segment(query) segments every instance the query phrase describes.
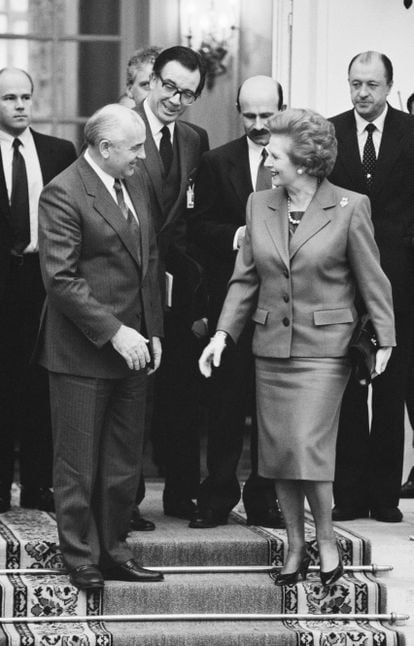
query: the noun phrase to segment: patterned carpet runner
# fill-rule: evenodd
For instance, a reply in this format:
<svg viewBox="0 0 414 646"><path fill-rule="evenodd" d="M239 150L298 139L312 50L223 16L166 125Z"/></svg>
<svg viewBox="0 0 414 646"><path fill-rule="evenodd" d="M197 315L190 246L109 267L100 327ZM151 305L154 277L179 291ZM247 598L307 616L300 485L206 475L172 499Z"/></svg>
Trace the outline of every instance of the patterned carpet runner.
<svg viewBox="0 0 414 646"><path fill-rule="evenodd" d="M350 571L332 587L322 587L317 570L312 570L306 582L280 589L274 585L271 571L166 573L164 582L152 584L107 582L103 593L81 593L68 582L58 548L56 526L53 516L44 512L15 508L0 516L0 570L30 570L30 572L0 573L0 646L274 646L403 646L403 636L393 626L375 621L354 621L351 616L387 612L385 586L370 573ZM185 521L162 515L160 483L148 484L145 514L157 524L156 532L132 532L128 539L137 558L146 566L159 567L171 566L282 565L286 546L286 531L246 526L243 507L234 510L229 525L207 530L191 530ZM345 565L370 564L370 547L366 541L352 533L337 528L337 535L343 549ZM306 528L308 549L317 563L313 524L309 518ZM328 615L323 621L299 618L303 615ZM266 613L285 616L274 621L260 619ZM36 573L36 569L62 570L54 573ZM53 622L35 623L36 618L53 618ZM350 616L346 621L332 617L337 614ZM224 620L216 615L231 614L232 620ZM127 615L140 616L134 621L124 621ZM7 623L6 618L21 619L16 623ZM181 621L176 615L194 615ZM215 616L207 621L200 618L206 614ZM146 615L152 615L157 621L144 620ZM102 615L113 617L111 621L101 620ZM243 620L233 617L242 614Z"/></svg>

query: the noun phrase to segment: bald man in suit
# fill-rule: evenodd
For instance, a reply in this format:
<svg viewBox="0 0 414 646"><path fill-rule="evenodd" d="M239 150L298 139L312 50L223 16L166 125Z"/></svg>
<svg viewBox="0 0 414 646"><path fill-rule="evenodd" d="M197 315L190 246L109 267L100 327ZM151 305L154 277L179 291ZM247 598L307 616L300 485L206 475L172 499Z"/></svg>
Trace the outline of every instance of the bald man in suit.
<svg viewBox="0 0 414 646"><path fill-rule="evenodd" d="M203 155L195 185L195 208L190 217L189 227L192 238L206 256L206 279L208 295L208 320L210 333L214 333L227 290L227 285L233 271L236 255L245 231L245 208L250 192L272 187L270 172L264 165L263 155L270 138L267 121L283 107L282 87L270 77L256 76L245 81L238 92L237 103L245 132L243 136ZM248 323L237 344L229 348L219 370L215 371L211 384L208 402L208 477L201 483L199 499L199 515L189 523L192 528L207 528L226 523L230 512L240 499L240 487L236 472L242 450L245 419L248 414L252 419L251 442L251 473L243 489L243 498L249 524L284 527L277 503L273 481L257 476L257 431L254 398L254 369L251 349L252 325Z"/></svg>
<svg viewBox="0 0 414 646"><path fill-rule="evenodd" d="M25 70L4 67L0 72L0 415L2 428L0 435L0 513L10 509L11 486L14 478L16 445L19 450L20 506L53 512L52 473L52 447L47 373L30 362L45 294L41 276L38 249L38 199L43 186L75 160L77 151L71 142L37 132L31 128L33 92L33 80ZM24 159L24 171L27 181L26 190L21 187L14 190L14 182L19 182L20 172L15 170L15 159ZM15 195L19 200L16 207ZM27 195L27 202L21 197Z"/></svg>
<svg viewBox="0 0 414 646"><path fill-rule="evenodd" d="M86 152L44 189L40 201L39 244L42 273L48 298L42 326L38 352L39 361L49 372L54 450L54 488L60 548L72 583L80 589L101 589L106 579L146 582L162 580L162 574L147 570L137 563L125 539L128 529L141 469L148 369L157 370L161 359L162 311L158 277L158 254L146 186L139 177L132 182L137 160L144 155L145 127L139 116L128 108L116 104L106 106L92 115L85 126Z"/></svg>
<svg viewBox="0 0 414 646"><path fill-rule="evenodd" d="M385 373L374 379L372 386L372 422L370 428L367 402L368 390L351 378L344 395L339 425L334 492L335 505L332 518L339 521L369 516L383 522L401 522L402 514L398 507L402 475L404 443L404 407L413 332L414 296L414 260L411 235L414 218L414 117L393 108L387 101L393 82L393 70L391 62L383 53L367 51L354 57L347 70L353 109L332 118L338 142L338 155L330 180L338 185L370 196L372 218L382 266L392 285L397 339L397 344Z"/></svg>

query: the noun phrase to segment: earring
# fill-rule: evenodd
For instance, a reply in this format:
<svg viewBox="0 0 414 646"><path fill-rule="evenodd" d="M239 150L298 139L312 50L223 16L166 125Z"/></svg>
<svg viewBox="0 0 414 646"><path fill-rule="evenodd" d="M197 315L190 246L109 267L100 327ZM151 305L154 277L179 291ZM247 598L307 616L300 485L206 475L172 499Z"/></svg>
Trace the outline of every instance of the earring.
<svg viewBox="0 0 414 646"><path fill-rule="evenodd" d="M303 174L303 170L302 168L298 168L297 170L297 174L301 175Z"/></svg>

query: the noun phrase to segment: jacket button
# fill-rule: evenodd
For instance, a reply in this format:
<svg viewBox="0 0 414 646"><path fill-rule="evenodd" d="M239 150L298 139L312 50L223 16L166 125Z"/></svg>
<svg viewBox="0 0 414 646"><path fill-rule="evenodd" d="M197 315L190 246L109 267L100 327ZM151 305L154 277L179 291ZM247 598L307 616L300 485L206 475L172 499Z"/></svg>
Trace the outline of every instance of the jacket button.
<svg viewBox="0 0 414 646"><path fill-rule="evenodd" d="M289 318L285 317L282 322L285 327L288 327L290 325L290 321Z"/></svg>
<svg viewBox="0 0 414 646"><path fill-rule="evenodd" d="M286 277L284 278L289 278L289 274L288 270L285 269L283 272L283 275Z"/></svg>
<svg viewBox="0 0 414 646"><path fill-rule="evenodd" d="M289 300L289 296L286 292L283 296L283 299L285 303L288 303L290 299Z"/></svg>

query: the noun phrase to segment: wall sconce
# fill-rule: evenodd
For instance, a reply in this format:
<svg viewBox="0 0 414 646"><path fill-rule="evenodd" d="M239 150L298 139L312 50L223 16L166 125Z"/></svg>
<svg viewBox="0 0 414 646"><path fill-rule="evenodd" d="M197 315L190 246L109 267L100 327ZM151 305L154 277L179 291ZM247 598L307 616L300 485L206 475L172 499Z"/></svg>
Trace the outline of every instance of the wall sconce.
<svg viewBox="0 0 414 646"><path fill-rule="evenodd" d="M227 70L234 31L239 27L239 0L180 0L180 12L181 32L183 43L193 49L198 51L203 58L207 66L206 87L211 90L214 85L216 77L224 74Z"/></svg>

